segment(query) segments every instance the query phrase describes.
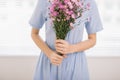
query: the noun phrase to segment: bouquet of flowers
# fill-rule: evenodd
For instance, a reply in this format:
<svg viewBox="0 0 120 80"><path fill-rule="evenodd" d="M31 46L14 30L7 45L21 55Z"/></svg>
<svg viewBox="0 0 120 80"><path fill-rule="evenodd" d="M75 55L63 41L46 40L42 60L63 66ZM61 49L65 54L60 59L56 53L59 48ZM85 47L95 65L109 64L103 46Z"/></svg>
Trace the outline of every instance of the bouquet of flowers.
<svg viewBox="0 0 120 80"><path fill-rule="evenodd" d="M87 4L86 7L84 6L83 1L73 0L53 0L51 1L50 1L52 5L49 7L50 11L49 15L52 20L53 24L53 27L55 31L56 35L56 39L65 39L66 36L69 31L73 28L73 24L74 24L76 19L82 16L82 14L85 10L89 9L89 6L91 5Z"/></svg>

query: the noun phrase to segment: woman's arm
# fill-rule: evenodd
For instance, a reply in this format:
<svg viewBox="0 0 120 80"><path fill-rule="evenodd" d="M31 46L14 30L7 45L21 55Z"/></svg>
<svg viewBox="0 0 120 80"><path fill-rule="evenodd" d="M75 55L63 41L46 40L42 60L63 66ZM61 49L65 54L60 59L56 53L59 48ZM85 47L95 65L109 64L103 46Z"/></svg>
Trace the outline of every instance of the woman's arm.
<svg viewBox="0 0 120 80"><path fill-rule="evenodd" d="M49 50L51 49L47 46L39 35L39 30L38 30L34 28L32 28L31 35L32 38L36 45L48 56L50 55L51 52L52 54L52 50Z"/></svg>
<svg viewBox="0 0 120 80"><path fill-rule="evenodd" d="M50 49L47 45L42 39L39 35L39 30L34 28L32 28L31 35L32 38L35 43L45 54L46 56L47 54L47 56L50 60L52 64L57 65L58 65L62 62L63 58L67 57L65 55L61 56L57 54L56 53L56 52Z"/></svg>
<svg viewBox="0 0 120 80"><path fill-rule="evenodd" d="M96 33L92 34L90 34L88 35L88 39L84 41L80 42L76 44L69 44L67 41L63 40L56 40L56 46L55 44L56 48L56 52L57 51L61 53L66 54L70 53L83 51L92 47L96 44Z"/></svg>
<svg viewBox="0 0 120 80"><path fill-rule="evenodd" d="M72 50L71 48L72 52L77 52L86 50L92 47L96 44L96 34L89 34L88 37L88 39L84 41L80 42L77 44L71 45L73 49Z"/></svg>

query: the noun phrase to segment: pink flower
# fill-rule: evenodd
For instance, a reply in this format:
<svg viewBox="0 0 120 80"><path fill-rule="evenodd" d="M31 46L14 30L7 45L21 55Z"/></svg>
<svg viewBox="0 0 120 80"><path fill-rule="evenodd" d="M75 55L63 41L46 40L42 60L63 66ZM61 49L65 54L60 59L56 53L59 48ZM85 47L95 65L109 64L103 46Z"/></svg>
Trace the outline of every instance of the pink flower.
<svg viewBox="0 0 120 80"><path fill-rule="evenodd" d="M90 7L90 3L87 3L86 9L87 8L89 11Z"/></svg>
<svg viewBox="0 0 120 80"><path fill-rule="evenodd" d="M70 13L73 14L73 11L71 9Z"/></svg>
<svg viewBox="0 0 120 80"><path fill-rule="evenodd" d="M75 21L75 20L77 17L81 17L83 12L90 9L90 3L89 3L85 5L82 3L84 3L83 0L77 1L79 0L63 0L63 2L62 4L62 0L52 0L52 5L50 7L50 15L49 13L51 20L52 21L54 26L58 27L59 26L54 25L54 22L59 25L63 25L63 24L60 23L61 20L64 20L63 23L67 24L71 27L68 28L72 29L74 26L73 25ZM66 22L66 20L69 20L69 22ZM64 28L66 27L64 27L63 27L62 31ZM88 18L87 20L89 20ZM65 26L67 25L64 25Z"/></svg>
<svg viewBox="0 0 120 80"><path fill-rule="evenodd" d="M55 9L51 7L50 10L50 12L53 12L54 10Z"/></svg>
<svg viewBox="0 0 120 80"><path fill-rule="evenodd" d="M61 19L57 19L58 23L60 20Z"/></svg>
<svg viewBox="0 0 120 80"><path fill-rule="evenodd" d="M73 15L71 17L75 19L75 14L71 14Z"/></svg>
<svg viewBox="0 0 120 80"><path fill-rule="evenodd" d="M59 3L59 8L64 9L64 5L60 4Z"/></svg>
<svg viewBox="0 0 120 80"><path fill-rule="evenodd" d="M70 23L70 26L73 26L73 23Z"/></svg>
<svg viewBox="0 0 120 80"><path fill-rule="evenodd" d="M77 13L77 16L80 16L80 13Z"/></svg>
<svg viewBox="0 0 120 80"><path fill-rule="evenodd" d="M50 8L50 12L53 12L55 7L55 5L52 5Z"/></svg>
<svg viewBox="0 0 120 80"><path fill-rule="evenodd" d="M54 17L53 19L52 17L52 21L55 21Z"/></svg>
<svg viewBox="0 0 120 80"><path fill-rule="evenodd" d="M77 6L79 2L77 1L79 0L72 0Z"/></svg>
<svg viewBox="0 0 120 80"><path fill-rule="evenodd" d="M70 23L70 29L73 29L73 23Z"/></svg>
<svg viewBox="0 0 120 80"><path fill-rule="evenodd" d="M71 1L69 0L64 0L64 3L68 4L67 3Z"/></svg>
<svg viewBox="0 0 120 80"><path fill-rule="evenodd" d="M64 9L67 9L67 5L64 5Z"/></svg>
<svg viewBox="0 0 120 80"><path fill-rule="evenodd" d="M67 14L72 15L73 13L73 11L69 11L69 13Z"/></svg>
<svg viewBox="0 0 120 80"><path fill-rule="evenodd" d="M73 13L72 9L70 12L67 8L65 12L69 15L72 15Z"/></svg>
<svg viewBox="0 0 120 80"><path fill-rule="evenodd" d="M63 10L68 14L69 10L67 9Z"/></svg>
<svg viewBox="0 0 120 80"><path fill-rule="evenodd" d="M69 20L70 18L70 16L66 16L68 17L65 19Z"/></svg>
<svg viewBox="0 0 120 80"><path fill-rule="evenodd" d="M55 11L52 13L52 16L55 16L53 17L57 16L58 13Z"/></svg>
<svg viewBox="0 0 120 80"><path fill-rule="evenodd" d="M79 7L83 8L83 3L81 1L79 4Z"/></svg>
<svg viewBox="0 0 120 80"><path fill-rule="evenodd" d="M71 10L73 7L73 6L71 2L68 2L68 4Z"/></svg>

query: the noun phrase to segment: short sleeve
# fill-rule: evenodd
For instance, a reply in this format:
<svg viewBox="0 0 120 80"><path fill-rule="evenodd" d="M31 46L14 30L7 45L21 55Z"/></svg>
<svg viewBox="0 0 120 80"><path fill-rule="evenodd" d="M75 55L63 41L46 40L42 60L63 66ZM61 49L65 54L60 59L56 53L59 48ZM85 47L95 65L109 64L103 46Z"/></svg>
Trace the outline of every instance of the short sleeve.
<svg viewBox="0 0 120 80"><path fill-rule="evenodd" d="M89 17L89 21L85 22L85 25L87 33L90 34L95 33L99 31L103 30L103 27L100 17L96 3L94 0L90 0L90 4Z"/></svg>
<svg viewBox="0 0 120 80"><path fill-rule="evenodd" d="M31 17L29 21L30 26L31 26L37 29L40 29L43 25L45 21L44 14L43 15L44 5L44 1L46 0L38 0L37 3L37 4Z"/></svg>

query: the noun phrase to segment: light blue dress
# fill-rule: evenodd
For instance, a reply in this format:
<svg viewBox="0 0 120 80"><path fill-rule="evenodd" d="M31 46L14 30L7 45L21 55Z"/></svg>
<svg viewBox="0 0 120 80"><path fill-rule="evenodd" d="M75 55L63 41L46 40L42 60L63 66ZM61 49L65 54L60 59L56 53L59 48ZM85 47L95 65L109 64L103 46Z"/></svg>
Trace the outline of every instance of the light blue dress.
<svg viewBox="0 0 120 80"><path fill-rule="evenodd" d="M34 80L89 80L89 73L87 63L86 56L84 51L77 52L69 54L67 54L67 58L65 58L60 66L56 66L50 63L50 61L46 55L41 51L36 67L34 75ZM66 40L71 44L75 44L82 41L84 29L86 29L87 33L90 34L95 33L99 31L103 30L102 24L99 16L98 9L94 0L84 0L84 2L86 5L89 1L91 8L90 6L90 10L83 13L82 17L78 18L74 24L74 28L68 32L68 33L65 39ZM55 50L54 41L55 43L55 33L53 29L51 24L51 20L48 15L49 11L48 7L51 5L48 1L49 0L38 0L38 2L33 14L29 21L29 24L33 27L37 29L39 29L44 26L43 25L45 22L45 26L46 32L45 30L46 35L46 39L45 43L52 49Z"/></svg>

